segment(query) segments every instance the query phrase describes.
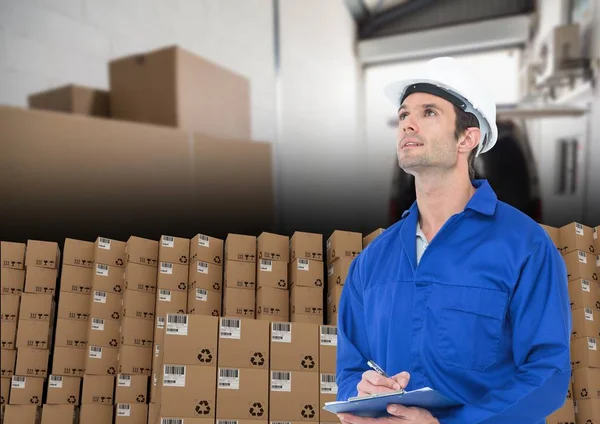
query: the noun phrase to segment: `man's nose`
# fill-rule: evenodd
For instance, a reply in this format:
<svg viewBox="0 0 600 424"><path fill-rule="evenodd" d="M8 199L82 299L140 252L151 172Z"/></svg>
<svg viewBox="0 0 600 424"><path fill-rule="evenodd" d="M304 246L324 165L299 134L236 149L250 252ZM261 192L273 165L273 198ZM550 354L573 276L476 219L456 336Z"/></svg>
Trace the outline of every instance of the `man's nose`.
<svg viewBox="0 0 600 424"><path fill-rule="evenodd" d="M418 126L415 120L409 115L409 116L404 117L404 119L400 121L399 122L399 128L401 132L401 133L414 132L418 132Z"/></svg>

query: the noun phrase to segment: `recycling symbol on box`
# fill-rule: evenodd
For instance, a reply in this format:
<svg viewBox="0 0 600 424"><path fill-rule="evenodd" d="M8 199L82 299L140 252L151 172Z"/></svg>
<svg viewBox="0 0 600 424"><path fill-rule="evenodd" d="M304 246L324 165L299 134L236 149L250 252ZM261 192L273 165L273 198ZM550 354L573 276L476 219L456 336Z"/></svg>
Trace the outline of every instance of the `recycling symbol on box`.
<svg viewBox="0 0 600 424"><path fill-rule="evenodd" d="M592 276L592 278L596 281L598 281L598 275L597 273L593 273Z"/></svg>
<svg viewBox="0 0 600 424"><path fill-rule="evenodd" d="M341 284L341 276L338 276L336 280L336 284L339 284L337 285Z"/></svg>
<svg viewBox="0 0 600 424"><path fill-rule="evenodd" d="M310 355L306 355L308 356L305 356L301 363L302 367L304 368L313 369L315 366L315 362L312 356Z"/></svg>
<svg viewBox="0 0 600 424"><path fill-rule="evenodd" d="M265 362L263 354L260 352L255 352L253 356L250 361L252 365L259 366L265 365L264 364Z"/></svg>
<svg viewBox="0 0 600 424"><path fill-rule="evenodd" d="M210 353L210 349L202 349L198 355L198 358L199 362L204 363L208 363L212 362L213 357L211 351Z"/></svg>
<svg viewBox="0 0 600 424"><path fill-rule="evenodd" d="M586 398L588 396L588 392L587 389L583 388L581 391L581 394L582 398Z"/></svg>
<svg viewBox="0 0 600 424"><path fill-rule="evenodd" d="M213 310L212 312L212 316L218 317L219 315L219 314L218 310Z"/></svg>
<svg viewBox="0 0 600 424"><path fill-rule="evenodd" d="M333 309L332 310L334 314L337 310L337 309L336 305L333 305Z"/></svg>
<svg viewBox="0 0 600 424"><path fill-rule="evenodd" d="M195 408L196 413L199 415L209 415L211 411L210 405L209 405L208 401L204 400L203 400L199 402Z"/></svg>
<svg viewBox="0 0 600 424"><path fill-rule="evenodd" d="M315 414L315 411L313 406L311 405L305 405L301 413L302 417L305 418L314 418Z"/></svg>
<svg viewBox="0 0 600 424"><path fill-rule="evenodd" d="M186 264L188 261L187 257L185 255L181 255L179 259L180 263Z"/></svg>
<svg viewBox="0 0 600 424"><path fill-rule="evenodd" d="M120 318L120 314L117 312L113 312L111 315L112 318L116 320L118 320Z"/></svg>
<svg viewBox="0 0 600 424"><path fill-rule="evenodd" d="M589 418L586 422L586 424L593 424L593 421L590 419Z"/></svg>
<svg viewBox="0 0 600 424"><path fill-rule="evenodd" d="M589 246L589 250L591 253L595 253L595 249L593 245L591 245Z"/></svg>
<svg viewBox="0 0 600 424"><path fill-rule="evenodd" d="M139 403L144 403L145 401L145 396L140 394L140 395L137 396L136 401Z"/></svg>
<svg viewBox="0 0 600 424"><path fill-rule="evenodd" d="M214 262L218 264L221 263L221 258L219 256L215 256L214 258Z"/></svg>
<svg viewBox="0 0 600 424"><path fill-rule="evenodd" d="M116 347L117 345L117 340L115 339L111 339L111 342L110 340L109 344L111 347Z"/></svg>
<svg viewBox="0 0 600 424"><path fill-rule="evenodd" d="M186 289L186 284L184 282L180 282L178 286L179 289L184 290Z"/></svg>
<svg viewBox="0 0 600 424"><path fill-rule="evenodd" d="M281 279L280 281L279 279L278 286L283 288L284 287L286 286L285 281L286 280Z"/></svg>
<svg viewBox="0 0 600 424"><path fill-rule="evenodd" d="M250 415L254 417L260 417L264 415L264 409L261 403L257 402L256 402L250 407L249 411Z"/></svg>
<svg viewBox="0 0 600 424"><path fill-rule="evenodd" d="M321 279L317 279L315 282L315 284L318 288L319 287L323 286L322 280Z"/></svg>
<svg viewBox="0 0 600 424"><path fill-rule="evenodd" d="M110 375L114 375L116 371L114 367L110 367L107 371L108 374Z"/></svg>
<svg viewBox="0 0 600 424"><path fill-rule="evenodd" d="M123 260L120 258L115 261L116 265L121 266L123 265Z"/></svg>
<svg viewBox="0 0 600 424"><path fill-rule="evenodd" d="M120 293L122 291L121 286L117 284L113 287L113 291L116 293Z"/></svg>
<svg viewBox="0 0 600 424"><path fill-rule="evenodd" d="M76 403L76 399L75 396L71 395L68 398L68 403L72 404Z"/></svg>
<svg viewBox="0 0 600 424"><path fill-rule="evenodd" d="M596 308L600 309L600 301L597 301L596 304Z"/></svg>
<svg viewBox="0 0 600 424"><path fill-rule="evenodd" d="M30 403L34 404L38 404L39 403L39 399L38 396L34 396L30 399Z"/></svg>
<svg viewBox="0 0 600 424"><path fill-rule="evenodd" d="M212 286L214 290L219 290L220 288L220 287L219 283L216 282L212 284L214 285Z"/></svg>

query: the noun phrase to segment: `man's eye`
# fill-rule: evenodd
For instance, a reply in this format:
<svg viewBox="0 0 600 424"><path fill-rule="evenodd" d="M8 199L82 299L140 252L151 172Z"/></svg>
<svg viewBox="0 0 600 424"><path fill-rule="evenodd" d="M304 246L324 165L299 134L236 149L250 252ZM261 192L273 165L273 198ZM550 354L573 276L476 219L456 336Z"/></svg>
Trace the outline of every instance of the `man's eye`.
<svg viewBox="0 0 600 424"><path fill-rule="evenodd" d="M407 115L407 113L403 113L399 115L398 119L401 121L405 119Z"/></svg>
<svg viewBox="0 0 600 424"><path fill-rule="evenodd" d="M425 116L435 116L435 111L432 109L426 109L425 112Z"/></svg>

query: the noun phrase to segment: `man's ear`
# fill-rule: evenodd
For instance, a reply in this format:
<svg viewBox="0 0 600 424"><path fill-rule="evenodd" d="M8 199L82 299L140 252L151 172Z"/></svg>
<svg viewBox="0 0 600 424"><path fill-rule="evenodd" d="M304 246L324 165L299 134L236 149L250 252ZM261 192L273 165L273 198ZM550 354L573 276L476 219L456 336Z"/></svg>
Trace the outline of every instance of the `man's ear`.
<svg viewBox="0 0 600 424"><path fill-rule="evenodd" d="M461 141L459 142L458 147L458 151L461 152L468 153L473 150L477 149L480 140L481 132L479 128L475 127L470 127L466 129Z"/></svg>

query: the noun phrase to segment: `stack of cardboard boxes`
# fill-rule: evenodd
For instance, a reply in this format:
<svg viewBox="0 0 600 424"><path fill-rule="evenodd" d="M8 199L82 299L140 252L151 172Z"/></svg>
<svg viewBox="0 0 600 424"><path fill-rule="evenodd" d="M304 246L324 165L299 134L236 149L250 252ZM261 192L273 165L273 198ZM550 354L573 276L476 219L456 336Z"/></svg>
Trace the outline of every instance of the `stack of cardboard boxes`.
<svg viewBox="0 0 600 424"><path fill-rule="evenodd" d="M337 326L320 326L319 366L320 378L320 403L321 408L327 402L332 402L336 400L337 394L336 371L337 335ZM327 411L321 410L320 415L320 423L338 423L339 419L336 415Z"/></svg>
<svg viewBox="0 0 600 424"><path fill-rule="evenodd" d="M224 247L223 240L200 234L198 234L191 240L189 252L190 260L188 282L187 312L191 314L209 315L219 317L222 310L221 306L223 287L223 259Z"/></svg>
<svg viewBox="0 0 600 424"><path fill-rule="evenodd" d="M228 234L225 243L224 289L223 298L223 315L227 317L255 318L256 304L255 291L256 287L257 245L257 238L253 236L236 234Z"/></svg>
<svg viewBox="0 0 600 424"><path fill-rule="evenodd" d="M286 236L264 232L257 239L258 262L256 271L257 277L256 304L256 318L260 320L273 321L289 321L289 286L288 282L289 252L289 238Z"/></svg>

